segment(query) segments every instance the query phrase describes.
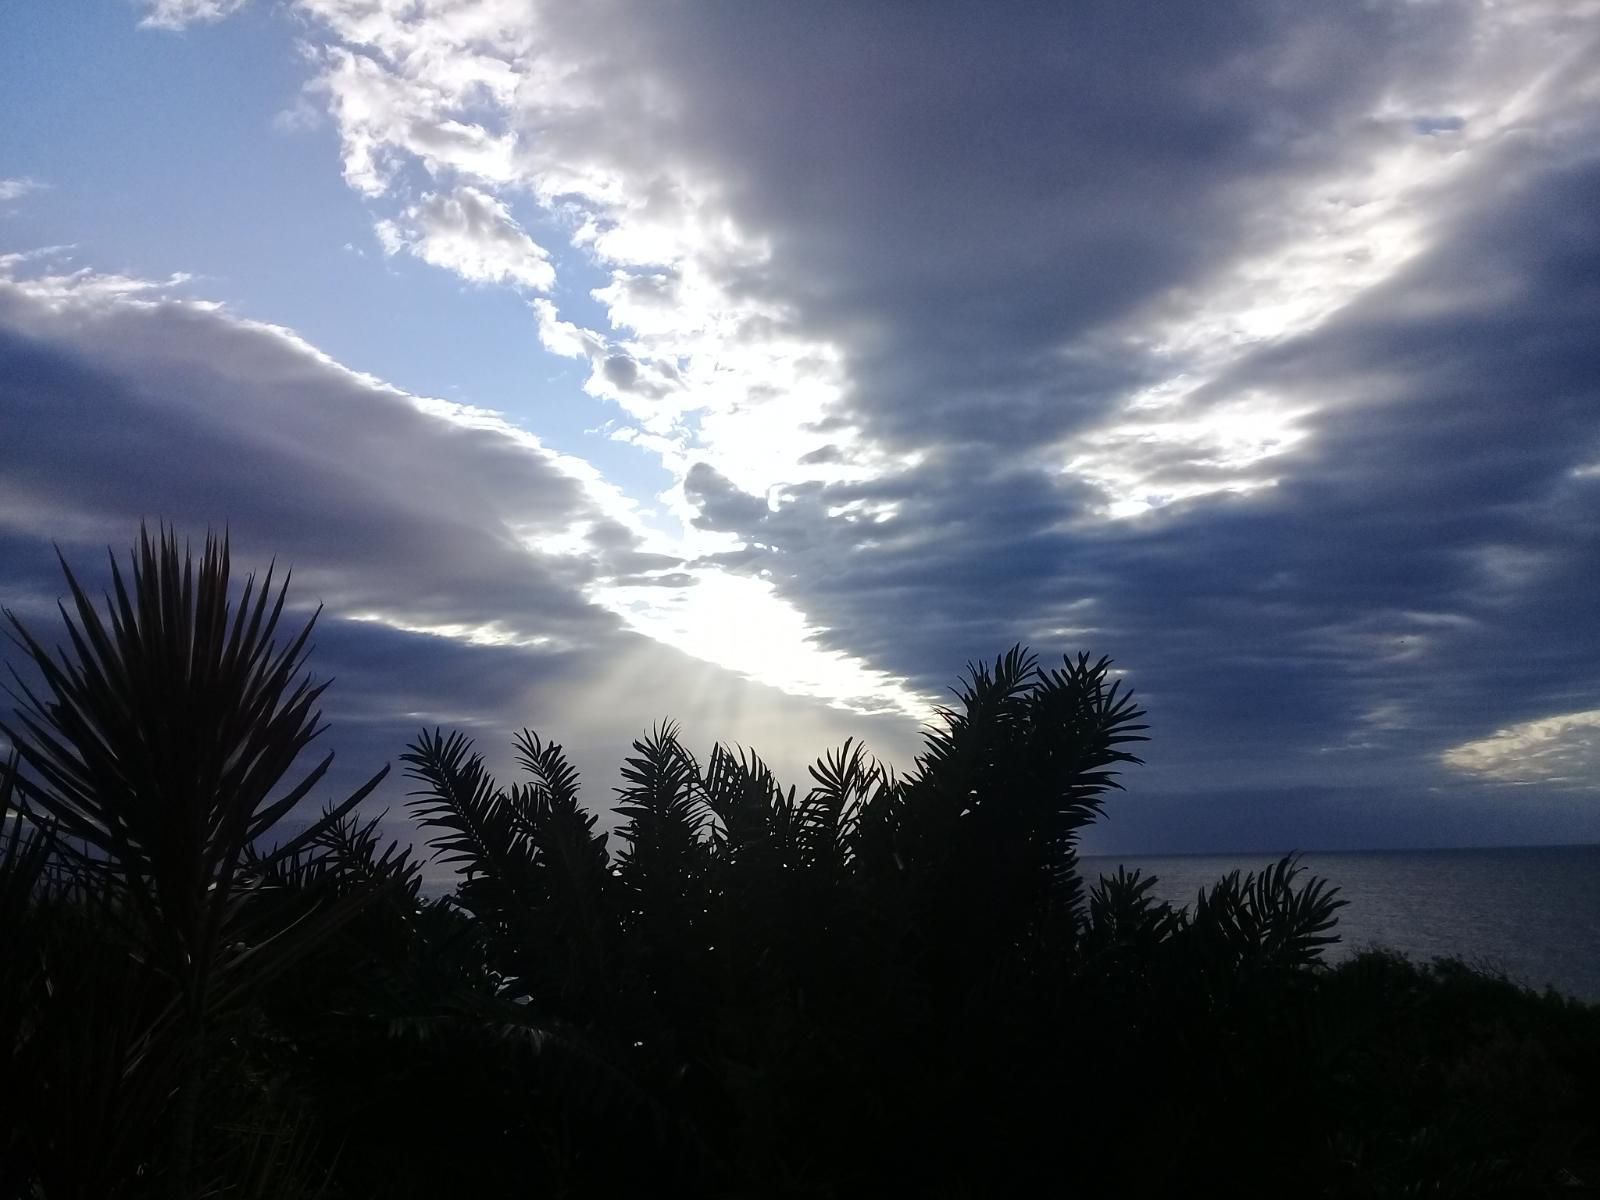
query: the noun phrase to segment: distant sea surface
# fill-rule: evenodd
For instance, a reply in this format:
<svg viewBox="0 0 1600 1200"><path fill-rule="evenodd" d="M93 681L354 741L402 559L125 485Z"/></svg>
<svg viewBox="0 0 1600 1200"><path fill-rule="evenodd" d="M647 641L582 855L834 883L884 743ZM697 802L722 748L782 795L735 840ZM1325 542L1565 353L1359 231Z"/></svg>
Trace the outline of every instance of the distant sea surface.
<svg viewBox="0 0 1600 1200"><path fill-rule="evenodd" d="M1584 1000L1600 1002L1600 846L1500 849L1308 853L1301 858L1306 874L1326 878L1349 904L1339 910L1339 942L1324 953L1333 962L1374 944L1390 948L1421 962L1447 956L1500 970L1517 981L1541 990L1547 985ZM1259 871L1277 860L1272 854L1146 857L1086 856L1080 865L1087 884L1115 871L1119 863L1157 878L1154 894L1176 906L1192 906L1198 892L1232 870Z"/></svg>
<svg viewBox="0 0 1600 1200"><path fill-rule="evenodd" d="M1448 956L1500 970L1517 981L1541 990L1547 985L1587 1001L1600 1002L1600 846L1467 850L1324 852L1303 854L1301 883L1312 874L1326 878L1349 904L1339 910L1338 942L1324 951L1333 962L1374 944L1399 951L1421 963ZM1260 871L1281 856L1257 854L1157 856L1084 856L1080 865L1087 885L1116 870L1119 863L1157 878L1154 894L1176 906L1192 906L1198 892L1232 870ZM450 892L457 880L451 868L429 861L423 853L422 892L434 897ZM291 819L275 829L275 841L293 835L304 825ZM409 828L396 823L384 835L408 840Z"/></svg>

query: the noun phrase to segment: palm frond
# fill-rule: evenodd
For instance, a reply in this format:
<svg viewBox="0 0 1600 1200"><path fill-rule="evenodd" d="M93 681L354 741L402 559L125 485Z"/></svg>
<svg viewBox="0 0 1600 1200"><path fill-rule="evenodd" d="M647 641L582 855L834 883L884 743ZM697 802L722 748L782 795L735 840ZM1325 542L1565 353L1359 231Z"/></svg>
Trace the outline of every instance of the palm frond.
<svg viewBox="0 0 1600 1200"><path fill-rule="evenodd" d="M863 744L848 739L838 750L827 752L808 769L815 783L806 798L804 825L805 858L808 863L830 873L842 870L855 842L855 831L869 805L879 794L887 779L886 769L868 754Z"/></svg>
<svg viewBox="0 0 1600 1200"><path fill-rule="evenodd" d="M1120 864L1115 875L1103 876L1089 894L1085 950L1092 955L1112 950L1148 955L1174 933L1180 924L1180 918L1168 903L1151 895L1158 881L1154 876L1144 876L1138 869L1130 873Z"/></svg>
<svg viewBox="0 0 1600 1200"><path fill-rule="evenodd" d="M1293 853L1263 871L1242 876L1237 870L1221 878L1209 891L1201 889L1186 931L1202 966L1212 977L1229 980L1258 973L1302 969L1320 962L1322 948L1339 940L1331 931L1337 924L1337 910L1346 904L1323 879L1313 877L1297 887L1296 880L1304 870Z"/></svg>
<svg viewBox="0 0 1600 1200"><path fill-rule="evenodd" d="M925 734L926 747L906 782L895 831L896 860L919 865L942 878L953 873L963 882L933 885L941 891L957 886L986 895L987 920L975 914L950 913L980 938L1070 939L1081 922L1082 887L1075 852L1081 829L1101 812L1106 793L1117 787L1116 767L1140 761L1124 747L1144 738L1143 712L1117 682L1111 682L1109 659L1066 658L1060 668L1041 670L1035 657L1019 645L987 665L970 665L957 707L942 709L938 725Z"/></svg>
<svg viewBox="0 0 1600 1200"><path fill-rule="evenodd" d="M775 838L783 841L784 834L774 829L775 806L781 802L782 791L769 767L757 756L741 748L731 748L719 743L712 748L700 785L704 804L714 822L711 829L712 842L718 852L733 860L762 854Z"/></svg>
<svg viewBox="0 0 1600 1200"><path fill-rule="evenodd" d="M617 877L628 898L627 905L632 920L665 920L676 923L692 921L706 853L701 839L708 815L698 766L692 755L680 744L676 725L663 723L632 745L636 754L626 759L622 774L626 785L618 789L619 804L612 810L625 819L617 835L627 846L619 853Z"/></svg>
<svg viewBox="0 0 1600 1200"><path fill-rule="evenodd" d="M437 862L461 866L464 875L456 893L459 902L490 928L501 932L532 927L536 920L535 848L517 806L489 773L469 739L457 732L446 736L438 730L421 732L401 756L408 777L422 786L410 792L409 806L423 828L441 831L429 839Z"/></svg>
<svg viewBox="0 0 1600 1200"><path fill-rule="evenodd" d="M533 933L546 959L540 974L540 991L547 1003L568 1014L595 1007L610 953L609 907L612 878L605 834L593 832L598 816L585 810L579 802L579 777L559 743L542 741L534 731L525 729L516 738L518 761L530 778L514 799L513 810L533 851L538 927Z"/></svg>

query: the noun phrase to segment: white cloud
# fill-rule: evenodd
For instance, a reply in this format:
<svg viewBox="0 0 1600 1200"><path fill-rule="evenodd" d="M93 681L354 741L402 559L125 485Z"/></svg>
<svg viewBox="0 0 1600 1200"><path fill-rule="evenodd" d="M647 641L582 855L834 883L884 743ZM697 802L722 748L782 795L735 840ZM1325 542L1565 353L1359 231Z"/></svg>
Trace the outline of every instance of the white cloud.
<svg viewBox="0 0 1600 1200"><path fill-rule="evenodd" d="M573 323L562 320L554 303L545 299L537 299L532 302L541 343L547 351L562 357L583 358L598 360L604 357L606 346L604 338L590 330L582 329Z"/></svg>
<svg viewBox="0 0 1600 1200"><path fill-rule="evenodd" d="M406 250L429 263L453 271L467 279L487 283L510 283L541 291L552 288L556 277L547 252L524 231L504 203L473 187L463 185L450 194L427 194L419 203L405 210L398 221L384 220L376 227L387 254Z"/></svg>
<svg viewBox="0 0 1600 1200"><path fill-rule="evenodd" d="M436 178L455 173L487 186L513 184L518 178L514 163L518 140L514 133L497 133L466 115L484 103L509 104L507 64L468 41L451 41L457 14L444 10L420 18L416 27L381 6L363 6L359 12L344 5L311 0L300 7L331 22L341 36L373 53L358 52L335 44L322 54L323 70L312 91L326 97L342 137L344 178L356 189L375 198L387 192L397 165L413 158Z"/></svg>
<svg viewBox="0 0 1600 1200"><path fill-rule="evenodd" d="M162 281L95 271L91 268L59 269L71 260L72 245L62 245L0 255L0 283L25 278L22 287L31 301L59 312L90 304L120 301L130 307L152 306L170 302L175 291L191 281L187 273L175 273ZM189 300L184 302L195 311L214 310L221 307L214 302Z"/></svg>
<svg viewBox="0 0 1600 1200"><path fill-rule="evenodd" d="M17 177L13 178L0 178L0 203L7 202L18 199L35 191L42 190L48 186L41 182L28 177Z"/></svg>
<svg viewBox="0 0 1600 1200"><path fill-rule="evenodd" d="M1444 765L1463 773L1503 783L1600 789L1600 709L1573 712L1532 720L1498 730L1490 736L1451 747L1440 757Z"/></svg>
<svg viewBox="0 0 1600 1200"><path fill-rule="evenodd" d="M140 21L140 27L179 31L191 25L216 22L242 9L249 0L145 0L146 15Z"/></svg>
<svg viewBox="0 0 1600 1200"><path fill-rule="evenodd" d="M405 162L421 166L434 180L467 179L485 203L496 188L529 191L573 229L572 245L607 268L612 281L594 294L607 311L608 330L582 328L541 309L539 331L548 350L591 361L586 391L619 405L645 435L710 450L729 477L755 489L786 479L838 477L840 467L797 467L796 458L818 440L804 428L840 395L839 350L822 340L799 335L784 304L738 290L738 278L764 270L773 252L766 236L742 226L723 198L724 180L676 151L686 131L675 115L675 83L659 71L634 75L606 64L611 54L574 35L569 16L530 5L456 2L433 6L425 19L398 5L351 6L331 0L305 0L302 7L321 18L340 43L327 49L321 83L343 138L346 175L354 187L374 197L387 194ZM404 245L439 264L474 271L469 255L425 244L410 228L420 223L415 208L379 227L388 247ZM470 278L493 278L493 266L479 263Z"/></svg>
<svg viewBox="0 0 1600 1200"><path fill-rule="evenodd" d="M288 106L275 114L272 121L272 128L279 133L289 135L301 133L321 128L326 123L326 116L323 110L314 103L311 96L302 93Z"/></svg>

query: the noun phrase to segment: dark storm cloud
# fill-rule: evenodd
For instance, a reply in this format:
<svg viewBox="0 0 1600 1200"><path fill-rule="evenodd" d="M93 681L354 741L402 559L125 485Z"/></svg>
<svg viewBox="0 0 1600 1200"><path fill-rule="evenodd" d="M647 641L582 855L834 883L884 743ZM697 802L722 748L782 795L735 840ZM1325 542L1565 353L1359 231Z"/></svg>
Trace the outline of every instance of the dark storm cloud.
<svg viewBox="0 0 1600 1200"><path fill-rule="evenodd" d="M838 446L830 443L822 446L801 456L797 461L803 465L819 465L839 462L843 460L843 455Z"/></svg>
<svg viewBox="0 0 1600 1200"><path fill-rule="evenodd" d="M487 431L456 427L414 409L399 396L331 367L274 336L176 306L160 315L137 309L107 311L89 323L107 358L122 344L134 348L136 378L88 365L73 348L0 330L0 398L11 423L0 452L0 483L11 518L44 536L115 532L122 541L130 518L167 519L191 529L227 525L241 545L270 554L271 531L294 530L303 585L345 605L386 607L403 595L401 616L421 625L509 618L521 632L579 639L604 633L613 623L578 597L572 572L519 551L509 536L513 523L553 533L594 512L577 485L534 452ZM170 357L158 349L157 339L170 339Z"/></svg>
<svg viewBox="0 0 1600 1200"><path fill-rule="evenodd" d="M550 38L594 76L635 71L670 90L672 121L628 104L626 88L602 113L539 115L538 147L570 138L575 156L595 155L640 178L677 157L718 181L726 210L770 242L770 259L722 263L725 284L780 306L799 330L845 347L850 361L849 413L871 434L906 447L970 440L1010 448L1039 446L1091 420L1150 371L1111 330L1253 248L1269 247L1289 233L1285 193L1417 133L1409 119L1384 125L1370 115L1400 75L1416 90L1458 58L1472 27L1462 6L1343 5L1318 8L1244 0L1199 6L1100 3L1024 6L999 15L978 5L749 7L563 8L550 16Z"/></svg>
<svg viewBox="0 0 1600 1200"><path fill-rule="evenodd" d="M1268 389L1320 405L1302 445L1269 463L1279 485L1247 496L1194 499L1128 522L1080 521L1084 492L978 454L946 453L877 483L800 489L770 514L719 491L701 517L767 548L750 557L844 644L927 685L942 679L952 653L989 654L1011 640L1108 651L1129 669L1155 715L1158 737L1144 781L1159 794L1206 787L1204 838L1173 798L1136 811L1167 813L1170 837L1156 837L1161 821L1128 818L1130 845L1276 844L1298 829L1301 844L1350 844L1353 829L1369 840L1452 841L1451 809L1422 795L1428 786L1464 787L1436 766L1442 750L1515 722L1600 707L1600 637L1593 618L1593 586L1600 573L1600 299L1600 160L1521 164L1520 181L1461 211L1430 254L1317 330L1257 354L1189 401L1194 414L1247 389ZM1600 835L1600 816L1588 804L1514 803L1507 791L1471 818L1474 839ZM1233 803L1221 788L1326 787L1315 820L1289 802L1266 821L1261 798ZM899 507L881 522L848 506L862 500ZM1356 822L1334 838L1341 795Z"/></svg>
<svg viewBox="0 0 1600 1200"><path fill-rule="evenodd" d="M684 485L687 496L699 510L698 524L708 529L739 530L754 528L766 516L767 506L765 501L741 491L730 481L707 463L699 462L689 468Z"/></svg>
<svg viewBox="0 0 1600 1200"><path fill-rule="evenodd" d="M1274 499L1283 533L1264 542L1278 549L1256 569L1284 571L1333 618L1351 622L1376 611L1425 611L1457 618L1427 632L1439 660L1422 671L1429 702L1418 713L1441 734L1600 705L1600 645L1589 617L1591 581L1600 575L1600 488L1583 471L1600 457L1600 292L1600 223L1592 201L1600 186L1600 160L1532 170L1483 212L1472 214L1418 267L1316 334L1220 382L1332 393L1305 451L1289 465L1289 480Z"/></svg>

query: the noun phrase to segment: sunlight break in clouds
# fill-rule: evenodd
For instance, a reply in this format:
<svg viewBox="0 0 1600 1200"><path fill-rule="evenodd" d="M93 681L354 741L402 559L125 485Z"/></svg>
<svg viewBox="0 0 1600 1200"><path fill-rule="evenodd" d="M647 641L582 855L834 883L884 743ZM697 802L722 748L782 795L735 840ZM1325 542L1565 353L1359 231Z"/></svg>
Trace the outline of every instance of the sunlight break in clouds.
<svg viewBox="0 0 1600 1200"><path fill-rule="evenodd" d="M767 581L713 570L695 570L688 586L670 589L642 586L611 587L590 594L620 614L634 630L705 660L792 693L821 699L851 711L897 713L922 721L930 719L935 704L928 698L917 696L887 673L873 670L848 655L815 647L811 640L816 632L797 608L776 595Z"/></svg>
<svg viewBox="0 0 1600 1200"><path fill-rule="evenodd" d="M766 96L695 34L713 43L734 23L727 15L702 29L694 17L450 0L419 6L300 0L327 35L314 91L325 96L343 141L344 173L351 185L380 206L400 204L377 230L390 252L404 246L436 266L548 292L570 255L585 258L610 278L590 293L606 315L602 328L575 322L550 299L534 303L539 337L548 350L587 362L586 392L619 407L613 436L651 451L681 484L661 496L684 536L673 549L685 558L738 545L696 532L682 485L696 461L755 498L818 483L891 479L903 470L906 451L869 433L890 402L921 403L934 413L989 403L989 382L965 395L934 354L924 365L897 293L941 280L940 258L959 250L929 239L897 241L897 225L915 230L915 214L852 209L854 195L829 192L830 157L816 158L820 203L842 206L837 230L791 207L763 174L787 169L723 117ZM1221 213L1243 214L1225 247L1112 321L1063 334L1056 348L1064 362L1121 359L1138 382L1104 397L1098 418L1074 428L1066 422L1021 453L1070 487L1090 485L1102 502L1077 519L1126 519L1182 501L1253 492L1278 483L1274 462L1302 444L1328 396L1229 386L1228 376L1264 349L1308 333L1385 284L1430 246L1448 197L1491 168L1511 133L1555 122L1584 97L1583 61L1590 39L1576 35L1562 9L1458 3L1435 14L1451 50L1436 55L1407 23L1409 9L1377 5L1378 21L1418 39L1374 69L1339 42L1346 25L1352 37L1376 36L1353 15L1328 24L1267 28L1258 59L1191 71L1200 101L1228 120L1237 89L1264 89L1253 154L1281 165L1218 192ZM857 137L888 173L904 130L871 106L832 145L774 108L750 116L790 153L841 154L839 173L864 169L849 157ZM709 654L708 640L690 629L721 625L715 605L705 621L685 621L683 610L712 598L711 568L688 594L597 590L592 595L638 628ZM767 584L746 587L738 610L774 637L782 629L799 640L776 656L759 638L738 669L772 679L771 662L805 659L804 578L782 596ZM811 262L783 257L802 235L828 240L869 234L858 249L882 280L841 254L843 270L861 278L809 279ZM569 236L552 261L510 220L508 200L531 195ZM995 259L1009 254L1004 172L994 176L987 222L963 225ZM852 324L821 308L808 292L885 290ZM905 401L869 374L879 342L909 341L887 369ZM419 204L406 199L418 171L437 188ZM1010 421L1000 410L977 437L1002 437ZM937 178L917 188L940 216ZM867 36L892 37L894 28L861 18ZM833 668L813 659L808 692ZM1342 61L1352 73L1348 103L1340 100ZM835 57L843 88L858 64ZM874 85L915 91L914 75ZM885 204L905 180L883 174ZM1039 355L1048 340L1019 346L1019 356ZM942 169L918 160L906 179ZM1017 381L1013 394L1057 385ZM935 419L920 435L937 444Z"/></svg>
<svg viewBox="0 0 1600 1200"><path fill-rule="evenodd" d="M764 269L771 250L718 203L720 181L684 165L642 177L615 156L613 121L599 140L584 132L600 104L632 106L643 131L660 122L671 96L610 78L599 92L585 64L562 61L560 43L538 39L542 18L532 9L449 3L419 15L403 8L311 2L300 7L322 19L343 44L326 47L318 83L342 132L346 180L362 194L385 199L400 193L404 167L419 167L441 188L375 224L387 252L406 251L468 279L550 290L557 270L493 193L529 192L571 229L569 249L607 266L611 282L593 293L610 317L605 332L572 325L549 300L535 300L538 333L548 350L588 361L587 393L618 405L630 420L613 435L654 451L681 480L694 451L715 454L729 477L755 490L796 476L796 460L808 451L853 444L849 428L819 436L809 427L838 396L842 378L837 350L791 332L783 303L732 290L734 276ZM634 627L681 649L801 695L921 712L922 701L864 664L814 646L804 617L767 585L706 569L684 596L669 588L594 585L586 593ZM682 530L678 540L650 537L652 550L686 557L737 547L729 539L694 529L680 488L662 498ZM800 474L815 478L860 477L865 466L820 461ZM882 462L885 456L864 447L863 463Z"/></svg>
<svg viewBox="0 0 1600 1200"><path fill-rule="evenodd" d="M1533 720L1499 730L1488 737L1456 746L1444 752L1440 760L1451 769L1481 778L1509 784L1600 788L1600 710L1587 710Z"/></svg>
<svg viewBox="0 0 1600 1200"><path fill-rule="evenodd" d="M176 297L184 278L155 282L82 272L14 277L27 263L22 255L0 260L0 280L28 303L11 317L45 335L85 320L117 320L118 309L203 314L223 328L247 332L317 365L317 370L528 458L536 469L555 472L581 489L588 512L541 512L511 492L503 510L485 510L477 516L487 534L501 528L532 559L572 572L575 590L587 600L621 616L629 628L705 661L800 696L861 712L887 712L922 719L930 707L892 678L842 654L816 647L803 616L762 582L702 569L680 578L665 576L680 560L674 543L647 529L633 505L585 461L550 451L532 434L486 409L406 393L341 365L285 328L229 317L218 303ZM540 625L537 613L477 611L469 613L383 602L371 594L348 593L344 584L311 568L301 572L348 602L340 608L340 618L480 646L572 650L571 640ZM723 544L715 535L695 533L701 548ZM153 342L132 352L159 354Z"/></svg>
<svg viewBox="0 0 1600 1200"><path fill-rule="evenodd" d="M900 716L847 716L814 700L785 695L638 635L582 594L596 584L671 586L675 560L651 553L627 526L628 507L588 464L562 456L485 409L410 394L343 366L285 328L246 319L166 285L79 273L45 273L47 255L0 255L0 406L12 436L0 438L0 601L40 629L50 629L62 583L53 550L57 545L92 588L103 582L105 547L123 548L140 519L166 521L183 536L228 527L238 571L288 568L293 624L323 604L313 669L338 681L330 711L341 754L334 773L389 759L419 723L471 730L492 759L506 750L512 731L530 723L561 738L603 794L620 745L664 716L682 719L695 738L725 737L756 745L795 779L820 747L869 732L877 750L908 762L915 748L913 725Z"/></svg>
<svg viewBox="0 0 1600 1200"><path fill-rule="evenodd" d="M1304 439L1299 424L1316 408L1262 393L1195 405L1189 401L1258 348L1312 331L1358 297L1384 284L1430 246L1439 200L1487 168L1489 159L1532 125L1559 126L1570 111L1595 99L1585 66L1594 49L1593 37L1573 36L1565 23L1585 15L1600 18L1600 5L1472 5L1476 23L1471 52L1445 71L1414 81L1398 78L1367 118L1368 152L1304 182L1261 220L1266 243L1220 271L1208 283L1175 296L1148 324L1129 332L1130 345L1175 368L1170 376L1132 396L1107 425L1068 445L1067 473L1097 482L1107 494L1106 514L1120 519L1214 492L1244 493L1276 483L1269 461ZM1160 465L1176 447L1187 451L1188 478L1170 478ZM1195 477L1194 465L1209 467L1208 477Z"/></svg>

